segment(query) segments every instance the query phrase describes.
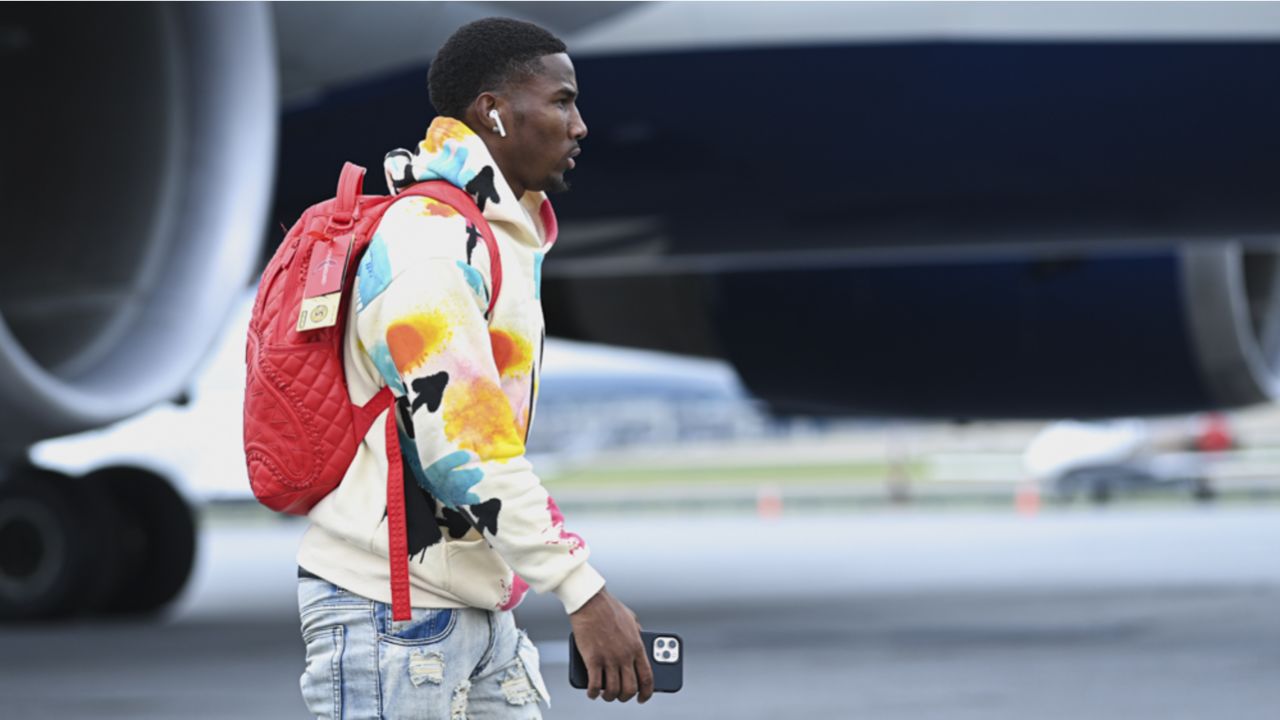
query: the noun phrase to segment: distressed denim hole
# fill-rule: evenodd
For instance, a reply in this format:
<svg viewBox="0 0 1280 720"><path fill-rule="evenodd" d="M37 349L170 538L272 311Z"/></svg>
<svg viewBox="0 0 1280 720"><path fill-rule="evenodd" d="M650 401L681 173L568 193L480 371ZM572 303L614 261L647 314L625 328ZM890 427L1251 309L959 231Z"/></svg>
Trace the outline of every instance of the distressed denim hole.
<svg viewBox="0 0 1280 720"><path fill-rule="evenodd" d="M470 681L464 680L455 690L452 697L450 720L466 720L467 712L467 707L471 685Z"/></svg>
<svg viewBox="0 0 1280 720"><path fill-rule="evenodd" d="M443 683L445 664L444 657L440 652L415 649L409 654L408 669L411 681L416 686L421 686L425 681L437 685Z"/></svg>
<svg viewBox="0 0 1280 720"><path fill-rule="evenodd" d="M506 700L510 705L520 706L539 701L539 696L522 664L518 663L508 670L501 682L501 689Z"/></svg>

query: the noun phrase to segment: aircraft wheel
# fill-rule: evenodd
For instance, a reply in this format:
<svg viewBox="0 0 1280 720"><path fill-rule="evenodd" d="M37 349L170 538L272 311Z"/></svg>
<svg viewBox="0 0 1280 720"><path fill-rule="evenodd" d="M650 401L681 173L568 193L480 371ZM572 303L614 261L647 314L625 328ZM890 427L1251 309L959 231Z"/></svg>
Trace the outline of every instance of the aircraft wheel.
<svg viewBox="0 0 1280 720"><path fill-rule="evenodd" d="M55 618L90 609L101 602L116 571L117 551L113 533L114 513L103 496L62 474L23 465L12 470L0 485L0 620L7 621Z"/></svg>
<svg viewBox="0 0 1280 720"><path fill-rule="evenodd" d="M1210 480L1204 477L1199 477L1194 480L1192 494L1194 499L1200 502L1208 502L1216 499L1217 493Z"/></svg>
<svg viewBox="0 0 1280 720"><path fill-rule="evenodd" d="M1053 484L1053 497L1058 503L1066 505L1072 503L1075 499L1076 495L1080 492L1080 483L1078 477L1069 473L1068 475L1058 478Z"/></svg>
<svg viewBox="0 0 1280 720"><path fill-rule="evenodd" d="M120 571L116 585L102 608L105 613L137 615L157 612L176 597L186 584L194 563L196 540L195 518L188 504L164 478L139 468L116 467L99 470L85 477L84 482L100 486L110 498L120 517Z"/></svg>
<svg viewBox="0 0 1280 720"><path fill-rule="evenodd" d="M1109 480L1105 478L1098 478L1089 486L1089 497L1092 502L1099 505L1107 504L1112 500L1114 493L1113 483Z"/></svg>

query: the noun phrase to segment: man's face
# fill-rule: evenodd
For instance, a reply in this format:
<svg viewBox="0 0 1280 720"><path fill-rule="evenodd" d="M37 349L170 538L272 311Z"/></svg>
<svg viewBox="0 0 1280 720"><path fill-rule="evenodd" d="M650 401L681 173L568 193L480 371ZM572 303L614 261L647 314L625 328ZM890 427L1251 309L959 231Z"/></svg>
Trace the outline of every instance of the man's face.
<svg viewBox="0 0 1280 720"><path fill-rule="evenodd" d="M564 174L575 165L573 158L579 151L579 141L587 135L587 128L576 105L578 90L574 68L567 54L561 53L541 57L542 71L514 81L504 94L510 102L513 117L505 120L509 136L502 142L511 148L509 171L526 190L562 193L569 188Z"/></svg>

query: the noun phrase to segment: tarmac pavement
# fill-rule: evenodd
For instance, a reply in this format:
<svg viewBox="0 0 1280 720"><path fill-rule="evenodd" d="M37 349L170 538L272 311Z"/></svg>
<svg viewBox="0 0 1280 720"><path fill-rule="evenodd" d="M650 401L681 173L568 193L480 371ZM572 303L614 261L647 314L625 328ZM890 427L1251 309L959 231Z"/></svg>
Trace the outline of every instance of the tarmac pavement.
<svg viewBox="0 0 1280 720"><path fill-rule="evenodd" d="M788 513L772 519L730 514L570 515L571 528L586 537L613 593L636 610L647 629L677 632L685 639L686 689L644 705L591 702L567 685L567 622L553 597L530 597L517 614L543 652L543 671L554 697L546 718L1069 718L1275 718L1280 696L1280 508L1272 506L1076 509L1023 517L1007 512ZM305 718L296 685L303 661L294 602L293 551L303 526L295 522L215 518L206 524L198 570L187 593L164 622L89 622L0 628L0 716L20 718Z"/></svg>

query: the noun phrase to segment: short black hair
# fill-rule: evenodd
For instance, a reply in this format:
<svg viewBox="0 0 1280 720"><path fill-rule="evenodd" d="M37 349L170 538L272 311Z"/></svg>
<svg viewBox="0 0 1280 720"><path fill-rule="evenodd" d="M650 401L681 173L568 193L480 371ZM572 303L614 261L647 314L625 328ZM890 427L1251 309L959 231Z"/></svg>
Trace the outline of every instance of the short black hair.
<svg viewBox="0 0 1280 720"><path fill-rule="evenodd" d="M461 27L451 35L438 52L428 71L429 100L439 115L462 120L468 107L480 93L500 88L510 80L537 72L537 61L541 56L567 52L565 44L552 33L532 23L507 18L493 17L475 21Z"/></svg>

